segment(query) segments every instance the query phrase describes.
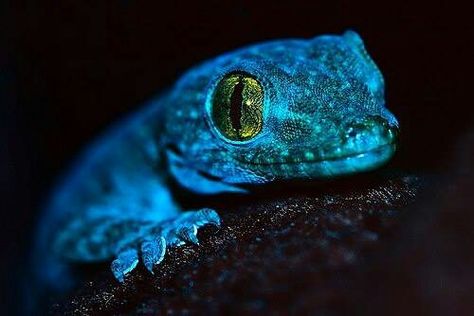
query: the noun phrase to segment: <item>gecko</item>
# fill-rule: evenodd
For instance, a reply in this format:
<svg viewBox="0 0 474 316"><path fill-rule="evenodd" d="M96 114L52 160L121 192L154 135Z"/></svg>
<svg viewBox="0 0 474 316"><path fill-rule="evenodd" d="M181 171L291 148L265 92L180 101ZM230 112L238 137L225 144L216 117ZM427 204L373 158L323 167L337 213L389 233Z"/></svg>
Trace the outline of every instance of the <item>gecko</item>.
<svg viewBox="0 0 474 316"><path fill-rule="evenodd" d="M221 219L216 210L204 207L200 209L184 209L177 201L169 185L170 179L176 182L180 188L200 196L224 193L239 194L252 194L252 188L277 181L284 185L287 180L317 181L372 170L387 162L396 150L399 127L396 117L385 107L383 76L365 49L363 41L356 32L349 30L340 35L322 35L309 39L289 39L264 42L226 53L196 66L184 74L169 91L154 99L134 114L113 126L84 152L54 192L41 222L37 238L39 253L56 258L62 262L96 262L109 260L113 274L120 283L141 263L152 273L155 266L162 262L168 249L190 243L199 244L196 231L204 225L221 225ZM40 274L52 274L46 269L41 269Z"/></svg>

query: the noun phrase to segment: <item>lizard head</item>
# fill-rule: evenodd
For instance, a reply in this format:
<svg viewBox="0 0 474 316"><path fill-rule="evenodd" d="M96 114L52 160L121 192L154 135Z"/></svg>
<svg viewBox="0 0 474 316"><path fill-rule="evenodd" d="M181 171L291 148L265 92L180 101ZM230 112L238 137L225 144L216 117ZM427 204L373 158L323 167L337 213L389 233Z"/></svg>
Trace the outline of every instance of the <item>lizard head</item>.
<svg viewBox="0 0 474 316"><path fill-rule="evenodd" d="M172 142L177 146L186 163L206 176L227 183L261 183L279 179L323 178L371 170L385 163L394 154L399 126L395 118L385 107L383 77L365 49L361 39L355 32L349 31L340 36L321 36L308 40L285 40L261 44L229 53L195 68L182 78L172 98L177 103L175 108L168 111L167 134L174 135Z"/></svg>

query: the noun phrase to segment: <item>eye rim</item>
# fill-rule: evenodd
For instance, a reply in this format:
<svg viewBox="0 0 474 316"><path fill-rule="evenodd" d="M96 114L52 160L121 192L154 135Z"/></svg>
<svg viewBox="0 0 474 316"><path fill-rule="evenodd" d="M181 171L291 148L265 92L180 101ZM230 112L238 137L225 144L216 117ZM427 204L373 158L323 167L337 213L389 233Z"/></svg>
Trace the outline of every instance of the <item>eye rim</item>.
<svg viewBox="0 0 474 316"><path fill-rule="evenodd" d="M262 77L243 69L237 68L233 68L222 72L212 80L208 89L205 105L207 121L211 130L212 130L215 135L226 143L237 146L252 143L263 137L266 133L266 129L268 113L268 108L267 104L270 97L270 85L266 80L262 80ZM263 94L262 109L262 125L260 131L253 137L246 140L233 140L227 137L222 133L217 125L216 125L212 116L213 98L216 89L221 81L227 77L234 74L244 75L253 79L256 80L262 89Z"/></svg>

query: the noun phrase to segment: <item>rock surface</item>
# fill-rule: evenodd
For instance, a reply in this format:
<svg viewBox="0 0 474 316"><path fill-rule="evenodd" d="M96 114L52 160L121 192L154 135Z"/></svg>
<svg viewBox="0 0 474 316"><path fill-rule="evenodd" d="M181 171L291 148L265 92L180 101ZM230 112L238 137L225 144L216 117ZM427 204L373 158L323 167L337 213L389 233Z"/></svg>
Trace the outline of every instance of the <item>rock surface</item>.
<svg viewBox="0 0 474 316"><path fill-rule="evenodd" d="M421 183L420 178L412 175L364 176L330 182L318 186L293 188L286 192L277 187L249 200L241 198L228 198L216 203L216 208L222 210L223 225L220 229L205 227L199 232L200 246L189 245L170 251L163 264L151 275L142 267L133 272L122 287L116 282L106 266L97 268L102 272L89 279L77 292L50 307L53 314L95 314L99 313L128 314L213 314L251 314L277 312L310 313L316 311L320 314L348 314L354 311L365 271L393 240L402 222L409 216L410 205L414 202Z"/></svg>

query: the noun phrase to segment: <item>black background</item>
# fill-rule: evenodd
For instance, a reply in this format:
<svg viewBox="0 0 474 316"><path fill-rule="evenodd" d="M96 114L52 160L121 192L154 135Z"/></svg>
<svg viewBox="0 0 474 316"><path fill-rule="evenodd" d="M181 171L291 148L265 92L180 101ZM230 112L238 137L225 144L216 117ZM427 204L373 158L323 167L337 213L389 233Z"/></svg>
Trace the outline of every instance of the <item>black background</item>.
<svg viewBox="0 0 474 316"><path fill-rule="evenodd" d="M16 293L12 286L24 267L24 254L31 239L39 209L55 179L88 141L115 119L125 115L161 90L171 85L180 74L195 63L247 44L276 38L297 37L311 37L326 33L341 33L349 28L356 30L363 38L369 52L381 69L386 79L387 105L399 119L402 129L401 148L392 164L417 172L442 173L454 147L472 125L473 112L471 63L473 52L472 11L451 1L444 4L416 2L363 5L354 1L341 2L323 1L258 2L254 1L230 2L219 1L167 2L150 1L146 3L121 0L108 3L100 1L73 1L4 3L1 16L4 44L0 53L1 129L3 138L1 144L1 208L2 272L1 276L9 285L5 298L11 306Z"/></svg>

